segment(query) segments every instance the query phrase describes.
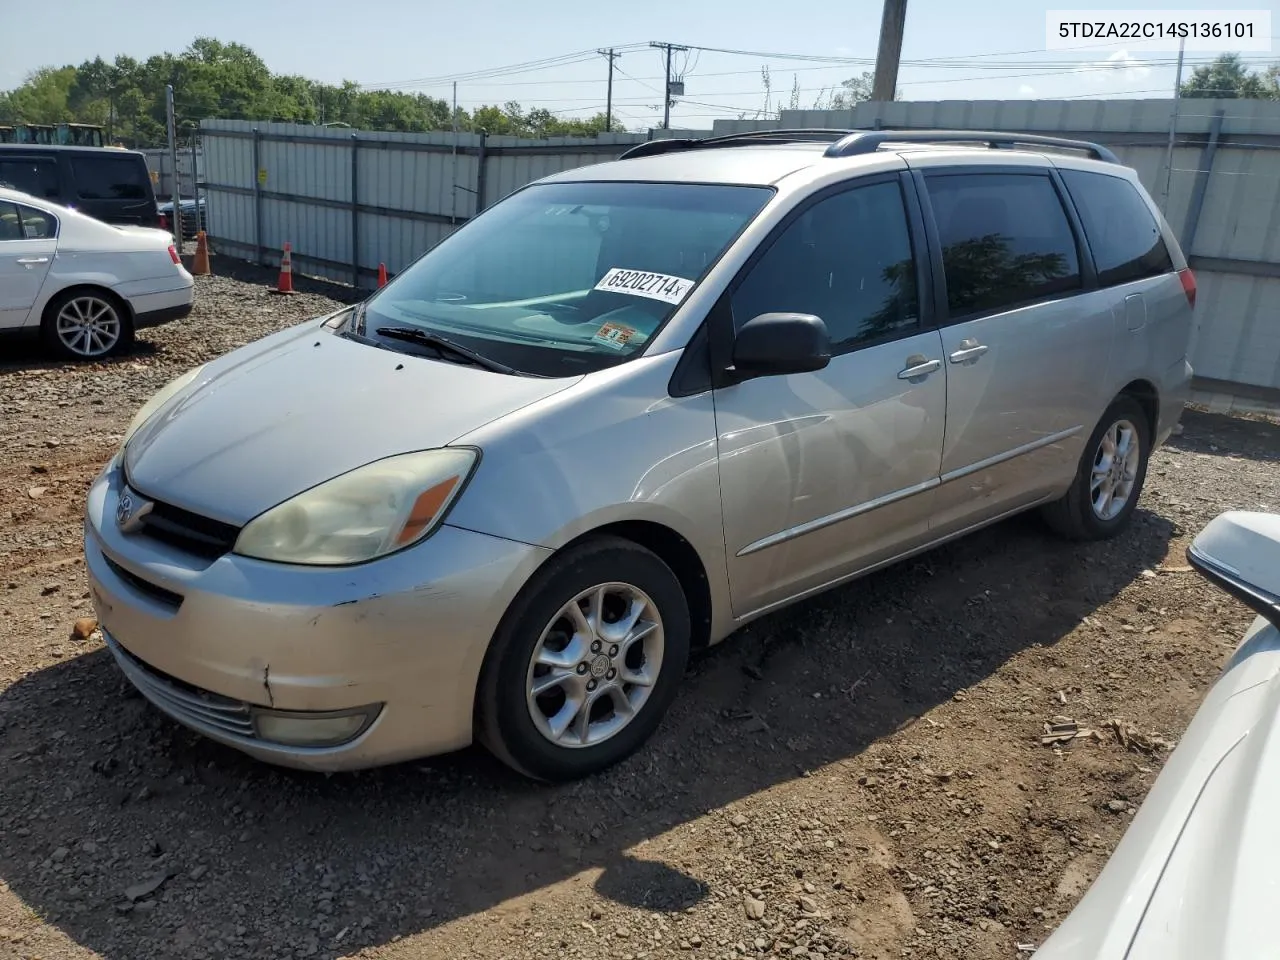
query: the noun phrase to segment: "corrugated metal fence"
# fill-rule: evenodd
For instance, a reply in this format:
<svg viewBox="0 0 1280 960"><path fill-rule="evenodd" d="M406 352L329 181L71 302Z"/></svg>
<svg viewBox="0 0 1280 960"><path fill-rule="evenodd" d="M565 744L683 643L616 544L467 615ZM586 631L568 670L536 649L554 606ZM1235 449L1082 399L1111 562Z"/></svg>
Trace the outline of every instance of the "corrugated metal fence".
<svg viewBox="0 0 1280 960"><path fill-rule="evenodd" d="M162 204L171 201L173 184L171 159L168 149L143 149L143 153L151 175L158 201ZM193 173L193 157L189 147L182 147L178 153L178 166L179 184L181 196L188 198L195 196ZM204 177L202 152L198 148L195 152L194 163L196 167L195 177Z"/></svg>
<svg viewBox="0 0 1280 960"><path fill-rule="evenodd" d="M780 121L717 121L715 134L770 127L945 128L1025 131L1070 136L1105 143L1136 170L1181 239L1199 279L1198 326L1191 359L1206 386L1241 393L1280 390L1280 236L1273 228L1280 210L1280 102L1183 100L1178 118L1172 164L1166 163L1172 104L1166 100L1108 101L966 101L867 103L847 111L784 111ZM646 135L620 134L600 138L535 141L462 134L455 150L453 134L405 134L213 120L202 125L210 228L218 252L274 263L285 240L293 242L295 260L309 273L345 281L373 276L380 261L395 272L477 212L527 182L561 170L610 159Z"/></svg>
<svg viewBox="0 0 1280 960"><path fill-rule="evenodd" d="M375 275L379 262L395 273L479 211L526 183L562 170L615 158L626 146L646 139L643 135L621 134L592 139L569 138L535 141L470 134L405 134L285 124L254 124L237 121L206 121L202 126L205 161L202 189L206 192L211 239L218 252L274 263L285 240L292 243L294 260L309 274L358 284Z"/></svg>

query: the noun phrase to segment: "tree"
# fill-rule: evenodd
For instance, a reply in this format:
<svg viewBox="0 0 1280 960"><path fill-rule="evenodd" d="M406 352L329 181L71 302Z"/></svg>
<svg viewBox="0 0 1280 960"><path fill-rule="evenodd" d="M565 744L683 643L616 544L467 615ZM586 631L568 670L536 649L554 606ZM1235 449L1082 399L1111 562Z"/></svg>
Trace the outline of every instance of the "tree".
<svg viewBox="0 0 1280 960"><path fill-rule="evenodd" d="M77 72L76 68L68 66L61 68L41 68L29 74L22 86L10 92L6 99L7 114L2 118L10 122L18 120L30 123L49 124L71 121L75 118L69 106L70 91L76 80Z"/></svg>
<svg viewBox="0 0 1280 960"><path fill-rule="evenodd" d="M1182 84L1181 96L1190 98L1251 99L1280 100L1280 86L1277 82L1278 67L1273 66L1262 72L1251 72L1236 53L1219 55L1211 64L1197 67L1189 79Z"/></svg>
<svg viewBox="0 0 1280 960"><path fill-rule="evenodd" d="M249 47L201 36L180 54L162 53L141 62L121 55L110 62L100 57L77 66L38 69L16 90L0 93L0 122L52 123L75 120L105 125L111 138L133 147L164 145L166 137L166 84L174 87L179 130L208 118L229 118L306 123L344 124L354 128L415 132L452 129L454 117L447 101L420 93L365 89L354 83L324 84L298 75L275 75ZM603 113L589 118L564 118L543 108L526 113L517 102L500 106L483 106L471 113L458 109L458 129L527 137L592 136L606 127ZM622 129L615 119L613 129Z"/></svg>

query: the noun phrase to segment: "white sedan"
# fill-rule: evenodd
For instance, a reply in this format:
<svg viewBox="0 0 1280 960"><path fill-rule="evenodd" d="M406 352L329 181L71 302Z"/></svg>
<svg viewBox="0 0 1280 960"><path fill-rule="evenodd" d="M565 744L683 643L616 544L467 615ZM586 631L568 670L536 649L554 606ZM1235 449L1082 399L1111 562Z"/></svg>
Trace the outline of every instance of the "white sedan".
<svg viewBox="0 0 1280 960"><path fill-rule="evenodd" d="M1081 902L1038 952L1033 960L1252 960L1280 957L1274 913L1280 881L1275 854L1280 850L1280 607L1280 515L1232 511L1215 518L1196 538L1187 557L1201 574L1259 614L1207 696L1106 866Z"/></svg>
<svg viewBox="0 0 1280 960"><path fill-rule="evenodd" d="M193 307L193 279L183 266L170 234L159 229L109 225L71 209L0 187L0 333L39 333L48 348L68 359L99 359L128 348L137 329L186 317Z"/></svg>

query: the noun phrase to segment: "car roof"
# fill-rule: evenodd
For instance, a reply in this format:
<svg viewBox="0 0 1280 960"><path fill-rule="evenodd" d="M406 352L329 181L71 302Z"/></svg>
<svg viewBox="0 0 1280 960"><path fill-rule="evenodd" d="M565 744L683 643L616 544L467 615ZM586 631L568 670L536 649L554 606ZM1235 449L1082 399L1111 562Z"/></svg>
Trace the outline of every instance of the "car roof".
<svg viewBox="0 0 1280 960"><path fill-rule="evenodd" d="M973 131L834 131L827 130L761 131L697 140L656 140L637 145L617 160L568 170L545 178L542 182L624 181L683 182L770 186L801 170L838 162L845 175L855 174L860 167L884 168L886 158L897 157L913 165L931 165L939 162L985 164L1013 163L1045 166L1066 165L1127 175L1115 156L1099 145L1040 135ZM1081 150L1093 156L1075 156Z"/></svg>
<svg viewBox="0 0 1280 960"><path fill-rule="evenodd" d="M588 181L674 181L763 186L772 185L787 176L821 161L826 144L816 143L735 146L716 149L680 151L632 159L621 159L569 170L546 178L545 182Z"/></svg>
<svg viewBox="0 0 1280 960"><path fill-rule="evenodd" d="M48 202L35 197L25 192L0 186L0 200L22 203L28 205L44 208L48 207Z"/></svg>

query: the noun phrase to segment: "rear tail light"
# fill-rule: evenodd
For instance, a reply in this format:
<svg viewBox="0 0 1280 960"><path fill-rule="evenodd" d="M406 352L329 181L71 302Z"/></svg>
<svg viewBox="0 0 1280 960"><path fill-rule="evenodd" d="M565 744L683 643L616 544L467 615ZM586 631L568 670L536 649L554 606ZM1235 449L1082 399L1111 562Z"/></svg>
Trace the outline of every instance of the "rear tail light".
<svg viewBox="0 0 1280 960"><path fill-rule="evenodd" d="M1178 272L1181 284L1190 306L1194 307L1196 300L1197 287L1194 274L1190 268L1185 268Z"/></svg>
<svg viewBox="0 0 1280 960"><path fill-rule="evenodd" d="M181 261L175 245L171 244L167 249L172 261L176 265L180 265Z"/></svg>
<svg viewBox="0 0 1280 960"><path fill-rule="evenodd" d="M165 230L169 230L170 226L167 214L161 213L158 218L159 222L159 228Z"/></svg>

